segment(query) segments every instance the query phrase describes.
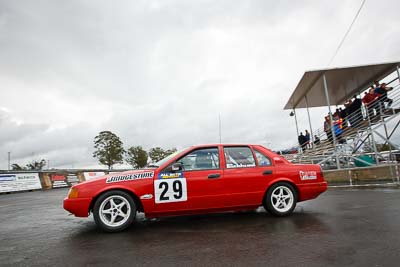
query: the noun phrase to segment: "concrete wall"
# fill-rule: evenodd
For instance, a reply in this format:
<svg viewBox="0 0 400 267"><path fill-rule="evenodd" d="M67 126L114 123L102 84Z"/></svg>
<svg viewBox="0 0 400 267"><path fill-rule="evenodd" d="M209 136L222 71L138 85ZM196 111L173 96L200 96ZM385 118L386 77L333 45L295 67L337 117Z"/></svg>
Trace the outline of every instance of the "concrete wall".
<svg viewBox="0 0 400 267"><path fill-rule="evenodd" d="M370 167L339 170L334 170L324 171L324 176L329 184L339 184L350 183L350 180L354 184L361 184L381 182L383 181L388 182L396 182L398 181L400 166L398 165L393 165L387 166Z"/></svg>

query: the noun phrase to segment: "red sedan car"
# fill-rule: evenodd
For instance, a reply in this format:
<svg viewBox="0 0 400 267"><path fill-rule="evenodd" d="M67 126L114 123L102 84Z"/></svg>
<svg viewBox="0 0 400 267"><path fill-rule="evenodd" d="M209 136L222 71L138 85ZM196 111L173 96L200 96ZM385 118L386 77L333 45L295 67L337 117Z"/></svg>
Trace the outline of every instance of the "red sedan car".
<svg viewBox="0 0 400 267"><path fill-rule="evenodd" d="M227 145L217 144L211 145L194 146L178 152L144 169L108 175L73 186L64 202L64 208L78 217L86 217L93 212L95 223L105 231L113 232L120 231L131 225L135 218L136 212L144 212L147 218L238 210L254 209L262 205L271 214L277 216L284 216L293 212L297 202L303 201L315 198L327 189L327 184L324 180L319 165L296 165L260 145Z"/></svg>

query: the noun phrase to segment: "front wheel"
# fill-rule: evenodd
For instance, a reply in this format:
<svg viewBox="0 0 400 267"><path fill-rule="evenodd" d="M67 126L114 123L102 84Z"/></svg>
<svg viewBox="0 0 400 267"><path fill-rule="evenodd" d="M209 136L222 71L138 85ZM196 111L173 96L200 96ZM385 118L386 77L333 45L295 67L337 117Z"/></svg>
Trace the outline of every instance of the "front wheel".
<svg viewBox="0 0 400 267"><path fill-rule="evenodd" d="M271 186L266 195L264 201L264 208L271 214L275 216L284 216L288 215L293 212L296 205L297 199L297 193L293 186L287 183L283 182L279 182Z"/></svg>
<svg viewBox="0 0 400 267"><path fill-rule="evenodd" d="M97 226L103 230L109 232L116 232L121 231L131 225L135 218L136 212L136 205L134 201L130 195L125 192L117 190L113 190L115 191L110 191L103 194L96 200L93 210L94 219Z"/></svg>

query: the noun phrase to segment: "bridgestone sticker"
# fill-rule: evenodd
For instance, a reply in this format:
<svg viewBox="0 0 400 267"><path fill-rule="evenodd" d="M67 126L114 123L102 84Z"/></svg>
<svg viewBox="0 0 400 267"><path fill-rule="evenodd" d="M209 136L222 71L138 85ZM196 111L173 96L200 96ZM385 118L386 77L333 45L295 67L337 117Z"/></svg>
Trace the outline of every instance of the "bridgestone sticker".
<svg viewBox="0 0 400 267"><path fill-rule="evenodd" d="M317 175L316 171L309 171L303 172L305 171L299 171L300 179L303 180L313 180L317 179Z"/></svg>
<svg viewBox="0 0 400 267"><path fill-rule="evenodd" d="M150 171L152 172L144 172L132 174L122 175L118 175L109 177L106 179L106 183L120 182L129 181L140 179L144 179L153 178L154 176L154 171Z"/></svg>
<svg viewBox="0 0 400 267"><path fill-rule="evenodd" d="M154 180L155 202L156 204L165 203L176 202L187 201L187 189L186 178L178 178L174 179L160 179Z"/></svg>

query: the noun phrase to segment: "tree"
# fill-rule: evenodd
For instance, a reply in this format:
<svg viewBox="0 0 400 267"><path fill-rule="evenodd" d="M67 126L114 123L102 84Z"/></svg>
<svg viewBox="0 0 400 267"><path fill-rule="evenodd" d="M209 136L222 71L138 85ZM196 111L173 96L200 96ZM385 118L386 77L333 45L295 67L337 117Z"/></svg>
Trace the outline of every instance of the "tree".
<svg viewBox="0 0 400 267"><path fill-rule="evenodd" d="M152 161L153 162L157 162L164 158L165 151L161 148L159 147L155 147L157 148L151 148L148 154Z"/></svg>
<svg viewBox="0 0 400 267"><path fill-rule="evenodd" d="M384 143L384 144L376 142L375 141L375 145L378 152L394 150L398 149L396 147L389 143ZM372 143L367 140L364 144L364 152L368 152L370 153L374 152L374 147Z"/></svg>
<svg viewBox="0 0 400 267"><path fill-rule="evenodd" d="M43 159L39 161L37 161L35 160L30 163L26 165L26 168L29 170L42 170L45 165L46 165L46 161Z"/></svg>
<svg viewBox="0 0 400 267"><path fill-rule="evenodd" d="M26 167L21 166L18 164L12 164L11 167L12 170L16 170L19 171L23 170L27 170Z"/></svg>
<svg viewBox="0 0 400 267"><path fill-rule="evenodd" d="M169 149L165 151L165 155L168 156L178 151L177 150L176 148L172 148L170 149Z"/></svg>
<svg viewBox="0 0 400 267"><path fill-rule="evenodd" d="M148 159L148 155L146 151L140 146L133 146L135 147L130 147L127 151L127 157L126 162L131 165L135 168L142 168L146 166Z"/></svg>
<svg viewBox="0 0 400 267"><path fill-rule="evenodd" d="M380 152L384 151L397 150L395 149L397 148L392 145L388 143L384 143L386 144L376 144L377 148L378 151Z"/></svg>
<svg viewBox="0 0 400 267"><path fill-rule="evenodd" d="M108 166L108 169L111 169L114 164L121 163L123 162L123 156L125 152L124 147L123 149L123 144L119 137L110 131L102 131L95 137L94 142L94 146L95 150L93 154L93 157L97 158L100 164Z"/></svg>
<svg viewBox="0 0 400 267"><path fill-rule="evenodd" d="M152 162L157 162L174 153L177 151L176 148L174 148L166 150L161 149L163 148L158 147L150 149L149 153L150 159L151 157Z"/></svg>

